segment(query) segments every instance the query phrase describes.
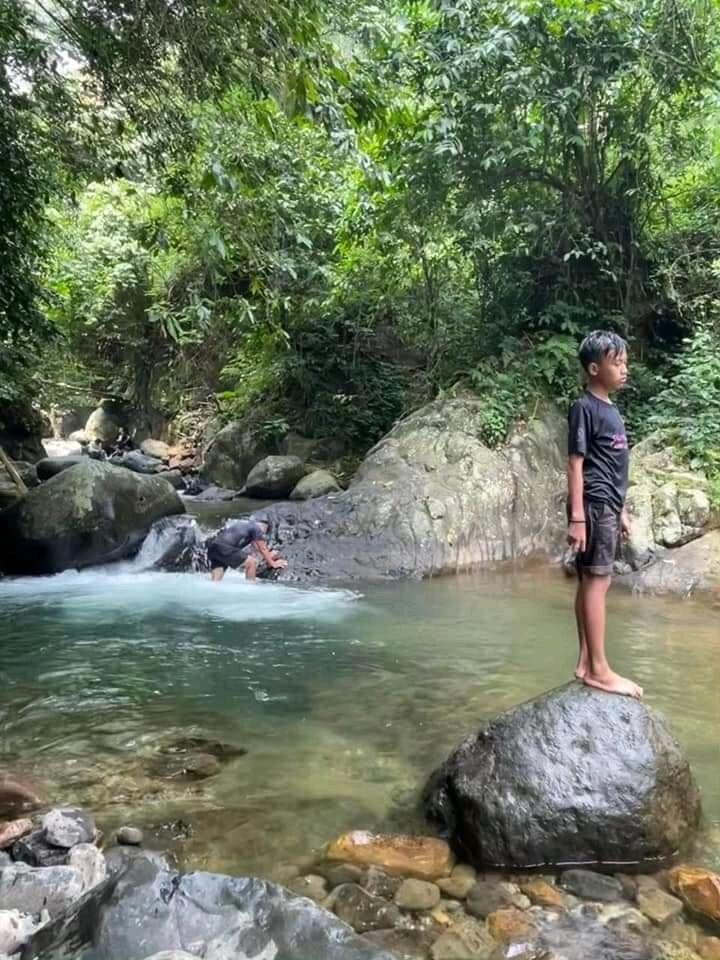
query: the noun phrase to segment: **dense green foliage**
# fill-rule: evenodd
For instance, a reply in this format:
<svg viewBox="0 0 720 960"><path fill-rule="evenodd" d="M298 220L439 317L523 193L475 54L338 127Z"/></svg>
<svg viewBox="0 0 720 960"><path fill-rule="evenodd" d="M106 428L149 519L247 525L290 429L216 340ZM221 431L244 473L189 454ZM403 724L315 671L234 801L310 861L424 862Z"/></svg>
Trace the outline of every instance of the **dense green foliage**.
<svg viewBox="0 0 720 960"><path fill-rule="evenodd" d="M109 393L168 418L207 403L227 418L257 407L268 428L344 438L352 450L368 446L403 412L441 390L470 386L485 398L487 440L500 442L517 415L530 415L542 397L566 400L577 388L576 346L584 331L601 325L620 330L632 342L633 385L623 400L633 433L659 428L687 455L717 472L720 443L718 364L720 128L717 94L719 25L713 0L397 0L381 9L368 3L169 3L165 0L45 0L32 14L16 0L2 0L2 198L3 299L0 314L5 395L27 382L30 346L37 347L46 329L59 338L40 362L42 402ZM50 133L60 97L74 150ZM60 72L49 65L60 50L70 60ZM22 71L33 96L17 82Z"/></svg>

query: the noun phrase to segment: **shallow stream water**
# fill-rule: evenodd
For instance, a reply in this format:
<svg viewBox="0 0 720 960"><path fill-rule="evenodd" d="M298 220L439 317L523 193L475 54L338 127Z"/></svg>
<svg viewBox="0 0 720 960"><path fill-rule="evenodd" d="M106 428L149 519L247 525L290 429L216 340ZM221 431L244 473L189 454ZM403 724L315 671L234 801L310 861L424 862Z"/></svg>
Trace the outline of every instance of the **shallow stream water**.
<svg viewBox="0 0 720 960"><path fill-rule="evenodd" d="M204 575L142 572L131 564L37 579L0 580L0 746L5 764L42 782L55 803L79 802L93 810L106 833L124 823L143 826L158 846L173 846L182 866L275 877L343 830L358 828L405 829L413 825L413 804L426 776L463 735L488 717L571 677L575 654L571 583L548 569L342 589L246 583L237 573L214 585ZM703 860L720 866L720 636L718 612L701 603L638 598L616 591L610 596L609 647L614 665L644 685L648 702L664 711L688 754L703 790L708 827L702 841ZM223 760L219 773L205 780L168 779L158 767L167 749L188 736L218 740L248 752Z"/></svg>

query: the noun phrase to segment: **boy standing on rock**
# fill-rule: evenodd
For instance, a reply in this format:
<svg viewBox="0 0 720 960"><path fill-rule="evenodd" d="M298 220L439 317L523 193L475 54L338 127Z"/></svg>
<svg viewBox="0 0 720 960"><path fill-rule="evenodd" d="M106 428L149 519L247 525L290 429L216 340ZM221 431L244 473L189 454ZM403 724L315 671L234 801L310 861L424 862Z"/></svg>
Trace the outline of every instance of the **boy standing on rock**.
<svg viewBox="0 0 720 960"><path fill-rule="evenodd" d="M627 344L619 335L605 331L595 331L587 336L580 346L579 357L587 378L586 390L574 403L569 411L568 507L568 542L575 554L579 579L575 607L580 652L575 676L586 684L610 692L641 698L642 687L610 670L605 651L606 594L609 587L620 538L630 533L630 523L624 505L628 482L629 452L624 422L609 394L625 386L628 369Z"/></svg>

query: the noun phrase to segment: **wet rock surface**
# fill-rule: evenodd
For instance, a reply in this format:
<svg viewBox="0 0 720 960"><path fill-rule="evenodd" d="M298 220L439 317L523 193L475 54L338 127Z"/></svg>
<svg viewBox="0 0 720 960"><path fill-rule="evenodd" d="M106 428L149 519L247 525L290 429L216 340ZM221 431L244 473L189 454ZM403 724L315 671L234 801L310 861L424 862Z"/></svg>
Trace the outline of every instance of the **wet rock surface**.
<svg viewBox="0 0 720 960"><path fill-rule="evenodd" d="M505 712L462 741L447 761L433 774L425 789L424 800L427 817L446 831L457 854L477 866L538 867L545 864L651 862L672 856L692 835L700 821L699 792L687 762L661 715L641 702L597 691L574 682Z"/></svg>
<svg viewBox="0 0 720 960"><path fill-rule="evenodd" d="M501 561L557 552L565 523L562 489L565 454L565 422L558 413L548 412L530 424L517 429L503 449L491 450L482 443L483 407L478 397L465 396L435 401L399 422L368 454L347 491L305 501L272 505L263 511L273 519L273 545L290 561L280 579L379 579L426 576L495 564Z"/></svg>
<svg viewBox="0 0 720 960"><path fill-rule="evenodd" d="M136 552L153 523L162 517L186 512L178 493L161 478L143 476L84 457L84 462L64 471L31 491L0 515L0 543L13 544L13 549L0 551L0 571L11 574L45 574L123 559Z"/></svg>

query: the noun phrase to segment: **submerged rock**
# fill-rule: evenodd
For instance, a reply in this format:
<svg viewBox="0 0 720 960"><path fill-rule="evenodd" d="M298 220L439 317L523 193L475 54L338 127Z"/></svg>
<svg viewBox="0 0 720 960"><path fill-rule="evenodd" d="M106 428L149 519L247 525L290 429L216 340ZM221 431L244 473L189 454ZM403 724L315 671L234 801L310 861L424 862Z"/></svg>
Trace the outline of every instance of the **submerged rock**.
<svg viewBox="0 0 720 960"><path fill-rule="evenodd" d="M41 789L35 784L17 774L6 772L0 772L0 817L9 817L34 810L41 806L45 801Z"/></svg>
<svg viewBox="0 0 720 960"><path fill-rule="evenodd" d="M654 861L672 856L689 839L700 820L700 795L688 764L661 715L641 702L596 690L574 682L503 713L466 738L431 777L424 791L426 815L447 833L456 852L477 866L535 867L547 864L617 863Z"/></svg>
<svg viewBox="0 0 720 960"><path fill-rule="evenodd" d="M247 496L259 498L278 499L288 496L305 474L305 469L302 460L295 456L268 456L254 465L247 478L244 491Z"/></svg>
<svg viewBox="0 0 720 960"><path fill-rule="evenodd" d="M674 868L670 874L670 888L685 904L693 912L720 926L720 875L704 868L685 865L681 865Z"/></svg>
<svg viewBox="0 0 720 960"><path fill-rule="evenodd" d="M448 844L443 840L433 837L387 834L378 834L366 831L352 831L337 838L327 847L326 858L331 861L379 866L389 873L421 879L433 880L450 874L454 859Z"/></svg>
<svg viewBox="0 0 720 960"><path fill-rule="evenodd" d="M0 554L0 570L8 574L47 574L122 559L135 553L153 522L162 517L186 512L179 495L161 478L141 476L86 457L83 462L55 476L0 514L0 543L13 546Z"/></svg>
<svg viewBox="0 0 720 960"><path fill-rule="evenodd" d="M105 960L142 960L161 951L191 951L196 956L242 960L263 957L297 956L315 960L394 960L390 954L372 946L325 910L308 899L296 897L275 884L257 879L197 872L183 875L160 869L144 857L136 857L115 883L112 893L101 907L93 938L94 950Z"/></svg>
<svg viewBox="0 0 720 960"><path fill-rule="evenodd" d="M280 579L376 579L424 576L495 564L501 561L551 553L559 549L565 524L564 505L565 419L552 411L516 430L503 448L492 450L483 444L484 404L474 395L437 400L399 422L368 454L347 491L310 500L272 505L263 511L273 522L272 543L290 563L280 574Z"/></svg>

